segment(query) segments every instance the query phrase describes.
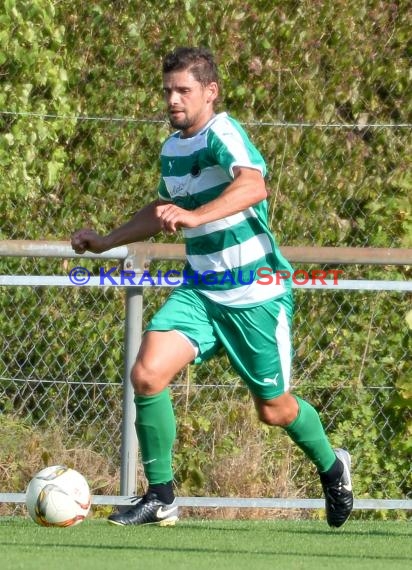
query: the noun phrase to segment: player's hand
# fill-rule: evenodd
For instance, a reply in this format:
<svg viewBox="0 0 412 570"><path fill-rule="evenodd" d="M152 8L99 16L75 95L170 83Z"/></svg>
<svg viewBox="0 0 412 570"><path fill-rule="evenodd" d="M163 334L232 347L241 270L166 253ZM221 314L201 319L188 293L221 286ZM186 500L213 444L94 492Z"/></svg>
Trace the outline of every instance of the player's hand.
<svg viewBox="0 0 412 570"><path fill-rule="evenodd" d="M198 217L195 211L189 211L172 204L162 205L156 207L156 214L161 224L163 230L169 233L174 233L179 229L183 227L189 228L193 228L199 225Z"/></svg>
<svg viewBox="0 0 412 570"><path fill-rule="evenodd" d="M98 235L94 230L88 229L83 229L74 233L71 237L71 244L74 251L78 254L82 254L86 251L90 251L94 253L101 253L108 249L106 241L104 237Z"/></svg>

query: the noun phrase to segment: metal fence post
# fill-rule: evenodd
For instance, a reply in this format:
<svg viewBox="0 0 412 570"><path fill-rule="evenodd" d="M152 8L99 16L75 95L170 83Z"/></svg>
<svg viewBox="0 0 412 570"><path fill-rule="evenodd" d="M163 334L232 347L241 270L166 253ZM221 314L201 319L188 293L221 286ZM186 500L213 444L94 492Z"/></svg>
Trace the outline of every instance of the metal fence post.
<svg viewBox="0 0 412 570"><path fill-rule="evenodd" d="M120 494L123 496L130 496L136 494L137 480L136 470L137 458L137 441L134 424L135 420L134 394L130 379L130 374L141 342L142 328L143 290L141 287L126 287L125 318L125 360L123 384L122 421L121 460L120 483Z"/></svg>

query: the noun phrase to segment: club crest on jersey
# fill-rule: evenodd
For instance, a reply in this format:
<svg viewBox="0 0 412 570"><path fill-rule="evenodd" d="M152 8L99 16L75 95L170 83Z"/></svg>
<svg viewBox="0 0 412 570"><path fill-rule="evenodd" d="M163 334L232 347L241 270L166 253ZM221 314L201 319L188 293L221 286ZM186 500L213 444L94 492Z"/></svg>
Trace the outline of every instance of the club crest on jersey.
<svg viewBox="0 0 412 570"><path fill-rule="evenodd" d="M196 162L195 162L192 167L190 172L192 177L196 177L200 176L201 172L201 170L199 164Z"/></svg>

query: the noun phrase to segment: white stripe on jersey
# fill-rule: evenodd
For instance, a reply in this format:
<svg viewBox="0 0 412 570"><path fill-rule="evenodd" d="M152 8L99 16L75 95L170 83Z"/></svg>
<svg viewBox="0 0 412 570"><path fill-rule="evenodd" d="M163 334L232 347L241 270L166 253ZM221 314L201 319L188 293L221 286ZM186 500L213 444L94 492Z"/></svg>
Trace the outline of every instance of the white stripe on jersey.
<svg viewBox="0 0 412 570"><path fill-rule="evenodd" d="M265 234L259 234L239 244L234 245L215 253L199 255L187 255L187 258L192 268L200 273L207 271L222 272L244 266L263 257L267 254L273 252L273 247L269 237Z"/></svg>
<svg viewBox="0 0 412 570"><path fill-rule="evenodd" d="M195 152L200 150L206 147L206 138L205 134L198 133L198 134L190 138L181 138L178 136L172 136L168 139L165 142L162 149L162 156L169 157L173 160L177 157L183 157L191 156Z"/></svg>
<svg viewBox="0 0 412 570"><path fill-rule="evenodd" d="M217 186L230 183L232 179L228 176L222 168L218 166L204 168L198 177L193 177L190 173L183 176L164 176L164 181L167 189L171 197L179 196L194 195Z"/></svg>
<svg viewBox="0 0 412 570"><path fill-rule="evenodd" d="M239 213L201 225L195 228L182 228L183 232L185 238L192 238L213 233L214 232L227 229L244 221L248 218L256 218L257 216L252 207Z"/></svg>
<svg viewBox="0 0 412 570"><path fill-rule="evenodd" d="M235 288L222 291L207 289L197 290L202 294L211 300L215 302L224 304L226 306L238 307L250 305L255 305L258 303L262 303L283 294L286 290L283 281L276 285L276 281L274 278L272 283L267 285L259 284L256 280L249 285L246 285Z"/></svg>

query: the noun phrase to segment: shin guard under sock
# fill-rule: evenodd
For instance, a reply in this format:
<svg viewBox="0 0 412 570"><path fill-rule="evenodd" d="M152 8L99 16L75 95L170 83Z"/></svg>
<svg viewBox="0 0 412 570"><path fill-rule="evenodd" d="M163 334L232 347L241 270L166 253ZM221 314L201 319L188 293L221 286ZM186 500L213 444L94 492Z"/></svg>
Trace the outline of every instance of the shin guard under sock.
<svg viewBox="0 0 412 570"><path fill-rule="evenodd" d="M135 395L136 417L136 430L145 474L150 484L167 483L173 480L172 459L172 451L176 435L176 422L168 388L158 394L151 396Z"/></svg>
<svg viewBox="0 0 412 570"><path fill-rule="evenodd" d="M336 456L325 433L318 414L316 410L306 401L294 396L298 404L299 408L298 414L295 420L284 429L291 438L298 446L315 465L320 473L328 471L334 464L336 460Z"/></svg>

